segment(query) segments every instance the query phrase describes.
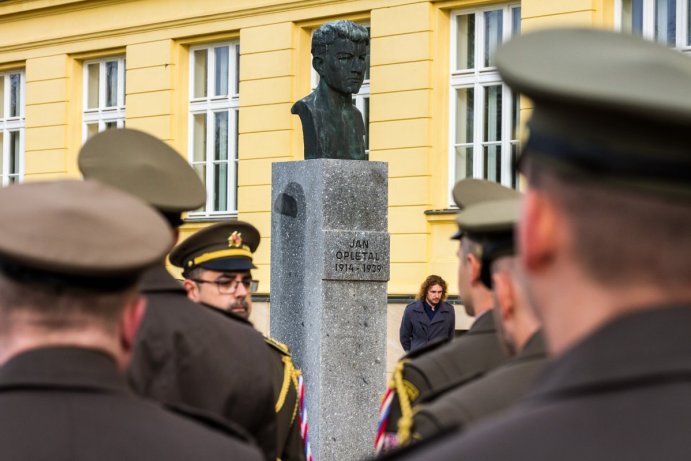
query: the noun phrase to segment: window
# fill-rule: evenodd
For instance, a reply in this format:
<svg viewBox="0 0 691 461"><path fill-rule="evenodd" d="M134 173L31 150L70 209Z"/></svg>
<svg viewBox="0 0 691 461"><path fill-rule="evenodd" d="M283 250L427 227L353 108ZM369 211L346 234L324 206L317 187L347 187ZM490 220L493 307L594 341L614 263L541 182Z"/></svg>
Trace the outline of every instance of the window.
<svg viewBox="0 0 691 461"><path fill-rule="evenodd" d="M512 166L518 149L517 132L519 112L519 98L511 93L508 87L502 83L494 63L496 47L520 31L520 7L516 5L454 12L451 16L451 68L450 85L450 166L449 171L451 186L461 179L471 177L488 179L516 188L517 179Z"/></svg>
<svg viewBox="0 0 691 461"><path fill-rule="evenodd" d="M23 71L13 71L9 72L0 72L0 151L2 155L0 162L0 175L3 186L18 182L23 179L24 161L25 117L24 111L25 77Z"/></svg>
<svg viewBox="0 0 691 461"><path fill-rule="evenodd" d="M362 114L365 128L365 148L366 158L369 158L369 122L370 82L370 69L368 64L365 74L364 80L359 92L353 95L353 103ZM311 90L313 91L317 86L319 82L319 75L310 64L311 74ZM366 29L371 37L371 33L370 25L366 23L357 23L367 28Z"/></svg>
<svg viewBox="0 0 691 461"><path fill-rule="evenodd" d="M95 134L110 128L121 128L125 126L125 57L114 57L98 60L84 62L84 88L83 137L84 141Z"/></svg>
<svg viewBox="0 0 691 461"><path fill-rule="evenodd" d="M189 213L189 216L209 216L233 213L237 212L237 200L236 195L238 163L237 147L238 143L239 69L239 45L235 43L219 43L190 49L189 160L206 186L207 201L204 207L194 212Z"/></svg>
<svg viewBox="0 0 691 461"><path fill-rule="evenodd" d="M657 41L679 49L684 52L691 53L691 33L690 29L691 0L617 0L617 23L618 29L636 34L651 40Z"/></svg>

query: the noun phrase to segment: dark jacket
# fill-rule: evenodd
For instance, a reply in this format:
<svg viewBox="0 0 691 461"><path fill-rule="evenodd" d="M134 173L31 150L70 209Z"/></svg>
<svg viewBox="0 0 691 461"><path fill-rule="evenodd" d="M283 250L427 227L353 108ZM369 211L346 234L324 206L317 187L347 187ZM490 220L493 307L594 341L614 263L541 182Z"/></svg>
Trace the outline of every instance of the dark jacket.
<svg viewBox="0 0 691 461"><path fill-rule="evenodd" d="M280 461L305 461L304 445L300 430L298 385L297 378L300 372L294 365L291 355L287 346L271 338L264 338L269 351L271 376L274 388L277 442L277 456ZM209 305L202 303L200 304L219 316L233 321L248 322L232 312L221 310Z"/></svg>
<svg viewBox="0 0 691 461"><path fill-rule="evenodd" d="M440 395L453 388L478 378L507 361L508 357L502 349L496 334L495 322L492 313L488 311L478 317L467 333L447 343L433 348L418 355L418 351L412 352L399 362L402 380L405 384L405 396L400 395L400 389L394 388L394 394L386 424L386 433L397 433L399 421L403 415L400 398L407 398L412 406L419 401Z"/></svg>
<svg viewBox="0 0 691 461"><path fill-rule="evenodd" d="M99 351L80 348L61 347L34 349L14 357L0 369L0 445L2 449L2 458L15 461L90 461L153 460L186 461L198 459L211 460L245 460L260 461L263 455L257 448L164 410L158 404L135 397L127 387L124 377L118 373L115 362L111 357Z"/></svg>
<svg viewBox="0 0 691 461"><path fill-rule="evenodd" d="M441 301L434 316L431 321L424 310L423 301L419 300L410 304L405 308L400 327L400 341L403 348L406 352L413 351L438 338L446 338L453 339L455 331L455 312L453 306L445 302Z"/></svg>
<svg viewBox="0 0 691 461"><path fill-rule="evenodd" d="M461 436L454 436L396 459L415 460L503 460L514 459L575 461L644 460L673 460L690 459L689 427L691 423L691 304L666 308L661 306L627 315L609 323L573 347L548 366L528 400L500 418L480 425Z"/></svg>
<svg viewBox="0 0 691 461"><path fill-rule="evenodd" d="M267 460L276 461L276 428L274 387L270 364L271 356L262 336L247 322L227 321L210 311L189 300L183 287L161 265L148 272L143 280L142 289L148 300L148 307L137 336L129 376L132 387L140 394L171 406L183 405L204 411L238 424L256 439Z"/></svg>
<svg viewBox="0 0 691 461"><path fill-rule="evenodd" d="M413 421L412 440L415 441L428 438L440 432L450 430L461 431L488 417L503 411L515 404L529 393L537 378L547 364L548 360L541 332L537 332L530 338L521 352L508 362L476 380L453 389L434 400L423 403L417 407Z"/></svg>

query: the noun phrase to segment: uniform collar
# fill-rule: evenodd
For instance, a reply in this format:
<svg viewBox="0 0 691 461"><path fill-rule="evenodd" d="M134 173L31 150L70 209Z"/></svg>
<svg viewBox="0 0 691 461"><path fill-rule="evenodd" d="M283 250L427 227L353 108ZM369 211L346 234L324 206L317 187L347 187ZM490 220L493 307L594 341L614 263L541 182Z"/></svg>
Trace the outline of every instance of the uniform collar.
<svg viewBox="0 0 691 461"><path fill-rule="evenodd" d="M13 357L0 368L0 392L11 390L15 388L28 389L78 389L99 390L122 393L129 393L124 376L118 372L115 361L111 356L99 350L74 347L47 347L33 349Z"/></svg>
<svg viewBox="0 0 691 461"><path fill-rule="evenodd" d="M691 324L691 304L660 306L627 315L612 321L570 349L549 366L536 388L535 395L574 394L590 391L596 388L609 388L632 385L643 385L650 379L675 379L682 377L691 381L691 336L688 331Z"/></svg>

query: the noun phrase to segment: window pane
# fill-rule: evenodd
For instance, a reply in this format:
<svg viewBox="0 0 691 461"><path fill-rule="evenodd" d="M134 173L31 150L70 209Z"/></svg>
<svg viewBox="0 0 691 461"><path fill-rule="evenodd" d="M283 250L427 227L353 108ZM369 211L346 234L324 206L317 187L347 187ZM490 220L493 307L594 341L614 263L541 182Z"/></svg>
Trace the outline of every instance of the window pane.
<svg viewBox="0 0 691 461"><path fill-rule="evenodd" d="M21 95L20 74L10 74L9 78L10 80L10 96L9 117L16 117L20 116L21 112Z"/></svg>
<svg viewBox="0 0 691 461"><path fill-rule="evenodd" d="M512 104L511 135L511 139L516 141L517 137L517 132L520 125L520 98L518 94L512 94Z"/></svg>
<svg viewBox="0 0 691 461"><path fill-rule="evenodd" d="M494 57L496 49L502 42L503 26L503 14L502 10L496 10L492 11L488 11L484 13L485 25L485 35L484 52L485 54L484 67L489 67L495 65Z"/></svg>
<svg viewBox="0 0 691 461"><path fill-rule="evenodd" d="M660 42L666 43L674 46L676 43L676 0L657 0L655 6L655 39Z"/></svg>
<svg viewBox="0 0 691 461"><path fill-rule="evenodd" d="M214 160L224 161L228 161L228 119L229 115L228 112L215 112L214 137Z"/></svg>
<svg viewBox="0 0 691 461"><path fill-rule="evenodd" d="M4 151L4 133L1 129L0 132L0 153L1 155ZM4 166L3 157L4 156L0 155L0 176L4 175ZM0 179L0 184L1 182L1 178Z"/></svg>
<svg viewBox="0 0 691 461"><path fill-rule="evenodd" d="M500 85L490 86L485 88L485 93L484 108L485 112L483 141L500 141L502 136L501 127L502 129L502 121L501 117L502 111L502 89Z"/></svg>
<svg viewBox="0 0 691 461"><path fill-rule="evenodd" d="M460 144L473 142L474 118L474 89L470 88L463 88L456 90L456 143Z"/></svg>
<svg viewBox="0 0 691 461"><path fill-rule="evenodd" d="M456 70L475 68L475 14L457 15L457 37L456 66Z"/></svg>
<svg viewBox="0 0 691 461"><path fill-rule="evenodd" d="M516 36L520 34L520 29L521 19L520 14L521 10L520 7L516 7L511 9L512 21L512 36Z"/></svg>
<svg viewBox="0 0 691 461"><path fill-rule="evenodd" d="M9 145L8 168L8 175L15 175L19 173L20 140L20 131L13 131L9 133L10 139Z"/></svg>
<svg viewBox="0 0 691 461"><path fill-rule="evenodd" d="M456 181L473 176L473 151L472 147L467 146L465 147L455 147L455 177Z"/></svg>
<svg viewBox="0 0 691 461"><path fill-rule="evenodd" d="M1 75L0 76L0 119L4 119L4 112L5 90L4 92L5 84L5 77Z"/></svg>
<svg viewBox="0 0 691 461"><path fill-rule="evenodd" d="M207 96L207 50L203 49L194 51L194 80L193 84L194 90L194 98L203 98Z"/></svg>
<svg viewBox="0 0 691 461"><path fill-rule="evenodd" d="M240 50L238 45L237 47L235 47L234 55L235 59L235 73L233 77L234 83L234 94L238 94L239 92L239 86L240 64Z"/></svg>
<svg viewBox="0 0 691 461"><path fill-rule="evenodd" d="M194 120L193 124L194 124L193 130L194 134L193 155L193 162L203 162L206 158L206 113L194 114L193 118Z"/></svg>
<svg viewBox="0 0 691 461"><path fill-rule="evenodd" d="M87 109L97 109L99 106L99 82L100 66L97 62L93 64L89 64L87 69L88 77L88 84Z"/></svg>
<svg viewBox="0 0 691 461"><path fill-rule="evenodd" d="M215 90L214 95L217 96L228 95L229 81L229 47L226 46L222 47L218 47L214 49L215 53L215 72L214 81Z"/></svg>
<svg viewBox="0 0 691 461"><path fill-rule="evenodd" d="M87 138L89 138L98 133L98 123L90 123L92 124L87 124Z"/></svg>
<svg viewBox="0 0 691 461"><path fill-rule="evenodd" d="M500 182L501 176L501 145L497 144L484 146L484 178L496 182Z"/></svg>
<svg viewBox="0 0 691 461"><path fill-rule="evenodd" d="M214 171L215 193L214 202L214 211L228 211L228 163L222 163L220 164L214 164Z"/></svg>
<svg viewBox="0 0 691 461"><path fill-rule="evenodd" d="M106 107L116 107L118 104L117 100L118 90L118 61L109 61L105 63L106 69Z"/></svg>

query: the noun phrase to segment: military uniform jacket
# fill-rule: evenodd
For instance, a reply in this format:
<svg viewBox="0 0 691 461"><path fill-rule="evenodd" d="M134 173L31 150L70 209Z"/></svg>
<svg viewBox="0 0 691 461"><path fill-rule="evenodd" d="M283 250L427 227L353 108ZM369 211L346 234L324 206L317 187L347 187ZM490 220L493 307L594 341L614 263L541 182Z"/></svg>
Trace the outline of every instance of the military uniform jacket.
<svg viewBox="0 0 691 461"><path fill-rule="evenodd" d="M399 364L404 389L396 389L396 372L394 372L394 388L395 392L386 426L389 433L398 433L406 440L410 433L399 431L398 424L402 416L408 419L407 424L412 424L412 414L410 410L404 413L401 398L408 399L411 406L418 402L441 394L448 390L478 378L489 371L506 362L508 358L500 346L492 313L488 311L478 317L467 333L450 342L428 350L414 352L403 358Z"/></svg>
<svg viewBox="0 0 691 461"><path fill-rule="evenodd" d="M144 277L142 289L148 300L147 310L136 338L134 352L128 375L132 387L140 394L171 406L183 405L206 412L238 424L254 437L268 460L276 461L276 433L274 385L270 367L270 355L262 337L249 323L225 321L212 312L189 300L183 287L161 265L149 271Z"/></svg>
<svg viewBox="0 0 691 461"><path fill-rule="evenodd" d="M536 380L548 361L543 339L541 332L536 332L527 342L523 350L507 363L490 372L486 375L472 382L449 391L433 401L422 404L417 407L413 418L412 441L428 438L440 432L463 430L488 417L503 411L515 404L529 393Z"/></svg>
<svg viewBox="0 0 691 461"><path fill-rule="evenodd" d="M186 461L199 459L210 460L244 460L261 461L262 453L256 448L164 410L157 404L134 396L117 370L115 362L111 357L97 350L67 347L33 349L14 357L0 369L0 443L3 459L15 461L128 461L148 460Z"/></svg>
<svg viewBox="0 0 691 461"><path fill-rule="evenodd" d="M297 378L301 373L294 365L288 347L284 344L271 338L263 338L268 348L270 359L270 367L275 399L276 433L277 437L276 448L278 460L283 461L305 461L304 445L300 430L299 411L299 398ZM229 311L224 311L204 303L200 304L219 316L224 317L232 321L249 322L241 317Z"/></svg>
<svg viewBox="0 0 691 461"><path fill-rule="evenodd" d="M681 306L641 311L615 320L576 345L547 367L528 400L500 418L481 425L459 437L452 437L396 459L415 460L493 460L514 459L575 461L646 460L678 460L691 458L691 442L689 436L691 418L691 304Z"/></svg>

